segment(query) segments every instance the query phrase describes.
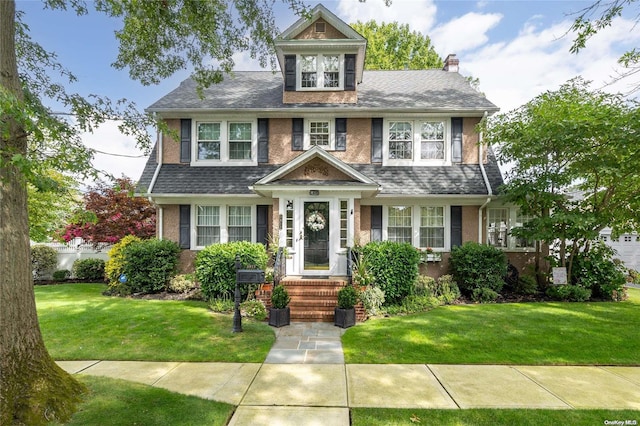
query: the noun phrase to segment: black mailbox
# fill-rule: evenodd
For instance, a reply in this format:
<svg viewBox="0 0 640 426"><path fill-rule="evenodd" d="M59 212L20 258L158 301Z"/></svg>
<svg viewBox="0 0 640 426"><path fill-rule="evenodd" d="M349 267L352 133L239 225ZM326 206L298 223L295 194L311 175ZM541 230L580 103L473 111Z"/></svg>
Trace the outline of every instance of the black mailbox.
<svg viewBox="0 0 640 426"><path fill-rule="evenodd" d="M263 283L265 278L265 272L262 270L245 269L247 270L238 270L236 273L236 282L240 284L244 284L253 283L251 284Z"/></svg>

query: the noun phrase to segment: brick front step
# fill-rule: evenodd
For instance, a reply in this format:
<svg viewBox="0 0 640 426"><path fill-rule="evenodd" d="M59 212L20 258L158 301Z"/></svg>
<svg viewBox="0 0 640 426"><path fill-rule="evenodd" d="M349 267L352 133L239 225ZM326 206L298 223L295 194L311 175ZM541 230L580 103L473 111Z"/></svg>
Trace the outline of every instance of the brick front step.
<svg viewBox="0 0 640 426"><path fill-rule="evenodd" d="M286 288L291 299L290 305L291 311L291 321L297 321L320 322L334 322L334 309L337 304L337 294L340 288L346 286L346 280L326 279L296 279L288 278L281 282Z"/></svg>

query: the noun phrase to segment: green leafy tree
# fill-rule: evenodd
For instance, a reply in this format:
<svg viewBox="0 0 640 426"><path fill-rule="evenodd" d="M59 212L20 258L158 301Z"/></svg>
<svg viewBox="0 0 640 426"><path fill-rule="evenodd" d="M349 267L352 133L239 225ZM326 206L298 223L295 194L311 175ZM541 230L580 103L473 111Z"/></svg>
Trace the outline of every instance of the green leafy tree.
<svg viewBox="0 0 640 426"><path fill-rule="evenodd" d="M51 186L47 189L40 189L31 183L27 183L28 197L29 235L31 240L37 242L45 242L51 239L57 231L65 225L71 218L75 209L79 207L80 203L80 195L76 188L77 182L70 176L66 176L58 172L50 171L48 176L51 180Z"/></svg>
<svg viewBox="0 0 640 426"><path fill-rule="evenodd" d="M605 1L599 0L580 11L570 30L576 35L570 49L571 53L576 53L585 48L589 39L603 29L612 26L614 18L622 16L623 10L635 7L635 26L634 31L637 31L637 26L640 22L640 3L636 0L609 0ZM617 62L627 70L620 72L615 80L619 80L631 76L640 74L640 49L635 46L621 55ZM640 79L633 86L629 93L640 91Z"/></svg>
<svg viewBox="0 0 640 426"><path fill-rule="evenodd" d="M408 24L390 23L379 23L372 20L364 23L358 21L354 24L349 24L359 33L367 39L367 47L365 63L365 69L372 70L389 70L442 68L444 64L442 60L435 51L430 38L416 31L410 31Z"/></svg>
<svg viewBox="0 0 640 426"><path fill-rule="evenodd" d="M533 219L522 227L513 231L516 236L540 241L550 244L559 240L559 257L561 265L568 266L569 279L571 275L571 255L590 249L592 242L604 227L611 226L614 234L640 229L640 180L637 175L640 162L640 112L639 103L614 94L590 90L588 83L581 79L573 79L558 90L544 93L517 109L489 120L483 131L487 142L498 145L497 154L499 160L512 166L507 173L507 182L503 189L507 200L518 205L524 214L530 215Z"/></svg>
<svg viewBox="0 0 640 426"><path fill-rule="evenodd" d="M80 135L94 129L107 120L119 120L121 131L135 138L141 148L149 149L150 141L146 126L155 124L152 117L141 114L133 103L96 96L87 97L67 92L65 85L77 78L57 61L56 57L30 38L29 29L20 19L15 0L2 0L0 7L0 424L44 424L50 421L65 422L73 413L84 387L58 367L47 353L38 325L31 272L27 199L27 183L46 188L45 170L63 171L84 175L94 174L91 164L93 152L82 144ZM44 6L53 9L69 10L80 15L88 13L89 7L123 21L123 27L116 34L119 43L119 53L113 65L119 69L128 69L130 76L144 84L156 83L180 70L189 69L201 88L218 81L233 68L233 55L240 51L248 52L263 64L276 64L270 47L277 34L271 0L165 0L161 1L99 0L89 3L82 0L44 0ZM301 0L282 0L299 15L306 10ZM55 115L46 107L49 102L75 118L67 121L66 115Z"/></svg>

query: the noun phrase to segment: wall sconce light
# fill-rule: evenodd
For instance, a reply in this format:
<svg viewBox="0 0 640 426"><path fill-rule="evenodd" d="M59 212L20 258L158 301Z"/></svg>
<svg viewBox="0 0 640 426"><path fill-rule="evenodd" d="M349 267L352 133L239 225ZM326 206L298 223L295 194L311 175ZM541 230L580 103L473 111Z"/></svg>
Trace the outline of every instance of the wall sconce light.
<svg viewBox="0 0 640 426"><path fill-rule="evenodd" d="M318 196L319 194L319 190L309 190L309 195L312 196Z"/></svg>

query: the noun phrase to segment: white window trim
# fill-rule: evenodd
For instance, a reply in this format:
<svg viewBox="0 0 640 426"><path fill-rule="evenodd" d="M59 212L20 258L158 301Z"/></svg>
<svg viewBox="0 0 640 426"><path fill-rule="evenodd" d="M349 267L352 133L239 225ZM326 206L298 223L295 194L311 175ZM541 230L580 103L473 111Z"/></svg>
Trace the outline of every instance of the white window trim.
<svg viewBox="0 0 640 426"><path fill-rule="evenodd" d="M303 146L304 150L308 150L314 147L310 142L310 122L329 122L329 145L325 146L319 145L319 146L327 151L331 151L335 150L335 118L319 117L313 117L309 118L304 118L304 144Z"/></svg>
<svg viewBox="0 0 640 426"><path fill-rule="evenodd" d="M296 91L340 91L344 90L344 54L328 53L303 53L296 55ZM324 87L324 64L323 57L326 56L338 56L339 60L338 70L339 76L339 82L338 87ZM316 79L317 87L302 87L302 71L301 56L316 56Z"/></svg>
<svg viewBox="0 0 640 426"><path fill-rule="evenodd" d="M258 136L257 119L252 117L250 118L225 118L192 120L192 156L190 166L196 167L203 166L255 166L258 164L257 159L257 142ZM199 123L220 123L221 130L220 139L220 159L198 159L198 134L197 132ZM229 127L231 123L251 123L251 159L246 159L238 160L229 158Z"/></svg>
<svg viewBox="0 0 640 426"><path fill-rule="evenodd" d="M257 235L256 222L257 209L255 204L249 204L238 201L239 202L230 202L222 204L218 203L197 203L191 205L191 250L202 250L207 246L197 246L197 206L208 206L219 207L220 215L220 221L219 225L220 229L220 243L225 243L229 242L228 222L229 206L251 206L251 242L256 242Z"/></svg>
<svg viewBox="0 0 640 426"><path fill-rule="evenodd" d="M485 243L489 245L489 238L488 234L489 224L489 210L499 209L500 210L507 210L507 247L500 247L492 246L501 250L511 252L531 252L535 251L535 247L516 247L516 238L511 234L512 229L516 226L519 209L518 207L498 206L493 207L489 206L486 213L485 220Z"/></svg>
<svg viewBox="0 0 640 426"><path fill-rule="evenodd" d="M444 215L444 247L430 247L435 252L449 252L451 249L451 232L450 205L446 204L419 204L403 203L399 202L399 203L384 205L383 207L382 238L384 242L389 240L388 228L389 224L389 207L394 207L403 206L412 208L412 245L417 248L425 249L428 247L420 247L420 229L421 207L442 207Z"/></svg>
<svg viewBox="0 0 640 426"><path fill-rule="evenodd" d="M411 117L396 116L385 118L383 124L383 166L411 166L415 165L434 166L447 166L451 165L451 117L434 116L432 117L427 116ZM438 121L443 121L445 126L444 137L444 159L421 159L421 133L419 124L427 121L431 122ZM389 124L392 122L408 122L412 123L413 138L412 145L412 159L389 159L390 150L389 137Z"/></svg>

